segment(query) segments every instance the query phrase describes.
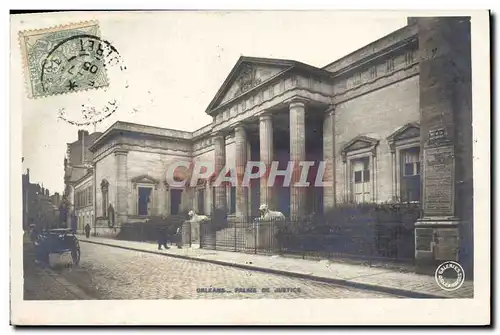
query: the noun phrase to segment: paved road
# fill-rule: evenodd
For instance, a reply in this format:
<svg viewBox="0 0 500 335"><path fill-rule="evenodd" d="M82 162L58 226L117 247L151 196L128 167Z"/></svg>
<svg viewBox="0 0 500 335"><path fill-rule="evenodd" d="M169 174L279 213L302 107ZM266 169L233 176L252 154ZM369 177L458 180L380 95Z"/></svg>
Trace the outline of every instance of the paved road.
<svg viewBox="0 0 500 335"><path fill-rule="evenodd" d="M394 298L395 296L382 293L349 288L306 280L240 269L202 262L193 261L93 244L81 243L82 258L79 266L73 267L66 266L71 261L69 256L51 257L52 268L49 275L40 275L40 271L28 258L28 270L26 279L28 292L32 299L42 296L41 299L71 299L80 292L92 299L224 299L247 298L253 299L274 298ZM256 292L237 292L237 289L256 289ZM268 288L270 292L262 293L263 288ZM35 284L40 280L39 291ZM56 288L59 282L63 283L62 287ZM277 292L276 289L282 289L287 292ZM67 292L66 288L71 288L71 292ZM214 290L219 292L207 292Z"/></svg>

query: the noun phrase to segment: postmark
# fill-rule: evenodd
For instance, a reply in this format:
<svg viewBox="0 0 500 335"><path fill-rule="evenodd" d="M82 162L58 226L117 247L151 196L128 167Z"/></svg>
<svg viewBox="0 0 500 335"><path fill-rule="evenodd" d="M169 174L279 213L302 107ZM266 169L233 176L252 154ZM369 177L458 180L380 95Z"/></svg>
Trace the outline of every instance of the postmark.
<svg viewBox="0 0 500 335"><path fill-rule="evenodd" d="M465 280L465 274L464 270L460 264L456 262L452 261L446 261L438 266L435 272L435 278L436 282L440 288L446 291L454 291L459 289L463 284Z"/></svg>
<svg viewBox="0 0 500 335"><path fill-rule="evenodd" d="M20 31L19 36L22 53L25 78L29 98L37 98L101 88L110 86L105 66L115 63L119 63L119 55L115 48L108 42L101 39L98 23L94 21L37 30Z"/></svg>

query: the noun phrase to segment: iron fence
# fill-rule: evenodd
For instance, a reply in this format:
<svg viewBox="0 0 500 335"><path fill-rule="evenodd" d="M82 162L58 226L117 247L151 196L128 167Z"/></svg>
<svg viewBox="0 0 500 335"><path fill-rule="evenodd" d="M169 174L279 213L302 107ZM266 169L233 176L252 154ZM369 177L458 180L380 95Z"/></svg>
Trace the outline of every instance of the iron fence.
<svg viewBox="0 0 500 335"><path fill-rule="evenodd" d="M367 260L371 262L377 260L387 260L408 263L412 263L414 259L414 224L416 216L405 218L404 213L396 211L390 212L385 212L378 209L373 211L349 211L343 210L341 220L335 220L321 215L309 220L273 220L257 222L253 218L237 219L230 219L225 222L214 220L200 224L200 247L207 249L268 254L296 255L303 258L310 257L333 258L350 258ZM340 219L340 215L335 215L336 219Z"/></svg>

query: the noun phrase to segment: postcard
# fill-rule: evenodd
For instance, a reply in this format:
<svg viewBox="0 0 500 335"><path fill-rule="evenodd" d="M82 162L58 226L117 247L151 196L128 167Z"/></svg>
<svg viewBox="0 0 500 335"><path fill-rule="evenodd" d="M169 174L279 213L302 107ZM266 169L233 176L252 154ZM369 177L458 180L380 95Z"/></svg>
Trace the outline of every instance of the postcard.
<svg viewBox="0 0 500 335"><path fill-rule="evenodd" d="M490 124L489 13L485 11L197 11L158 11L106 11L11 14L10 76L11 202L11 324L19 325L490 325Z"/></svg>

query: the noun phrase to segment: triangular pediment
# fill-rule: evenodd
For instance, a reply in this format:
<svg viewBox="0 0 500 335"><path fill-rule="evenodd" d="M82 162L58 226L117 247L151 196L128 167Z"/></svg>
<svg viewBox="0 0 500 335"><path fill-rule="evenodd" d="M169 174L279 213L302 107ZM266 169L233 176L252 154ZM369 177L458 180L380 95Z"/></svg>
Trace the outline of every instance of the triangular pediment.
<svg viewBox="0 0 500 335"><path fill-rule="evenodd" d="M345 144L340 152L344 153L363 149L373 147L378 144L379 140L366 136L357 136L350 141Z"/></svg>
<svg viewBox="0 0 500 335"><path fill-rule="evenodd" d="M393 142L401 140L403 140L420 137L420 127L419 123L409 123L399 128L394 132L387 138L389 142Z"/></svg>
<svg viewBox="0 0 500 335"><path fill-rule="evenodd" d="M224 104L251 90L283 72L293 67L295 63L294 61L269 59L265 58L241 57L231 71L207 109L207 113L219 106Z"/></svg>
<svg viewBox="0 0 500 335"><path fill-rule="evenodd" d="M141 175L131 179L132 182L137 184L141 183L142 184L158 184L159 182L158 180L150 176L146 175Z"/></svg>

